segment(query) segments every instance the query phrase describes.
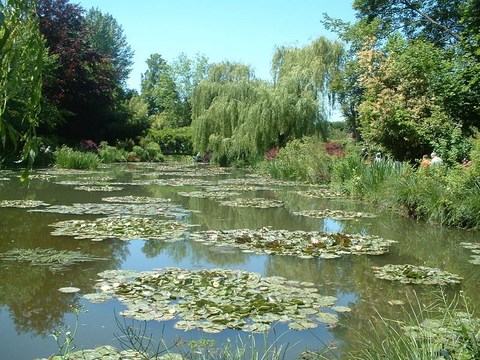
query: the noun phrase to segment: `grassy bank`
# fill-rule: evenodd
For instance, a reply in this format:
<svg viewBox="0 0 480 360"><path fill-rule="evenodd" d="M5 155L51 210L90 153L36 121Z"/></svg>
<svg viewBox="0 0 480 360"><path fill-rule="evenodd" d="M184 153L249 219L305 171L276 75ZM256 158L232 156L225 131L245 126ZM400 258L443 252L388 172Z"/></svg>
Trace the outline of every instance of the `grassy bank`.
<svg viewBox="0 0 480 360"><path fill-rule="evenodd" d="M347 146L345 154L330 155L322 144L310 138L290 145L278 151L274 159L265 160L261 168L275 178L298 180L313 183L325 183L349 196L378 204L382 206L398 210L415 219L422 219L436 224L473 229L480 229L480 141L472 138L472 148L470 152L471 163L467 166L460 164L433 166L421 168L415 165L384 159L378 162L366 160L361 156L361 148L353 145Z"/></svg>

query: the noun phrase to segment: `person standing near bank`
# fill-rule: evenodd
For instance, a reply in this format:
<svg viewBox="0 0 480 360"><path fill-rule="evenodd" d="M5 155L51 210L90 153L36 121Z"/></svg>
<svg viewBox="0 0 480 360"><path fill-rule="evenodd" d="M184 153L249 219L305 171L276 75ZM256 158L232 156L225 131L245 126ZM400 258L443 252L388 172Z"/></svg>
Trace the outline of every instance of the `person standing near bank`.
<svg viewBox="0 0 480 360"><path fill-rule="evenodd" d="M430 165L441 165L443 162L443 160L438 156L436 152L432 152L431 156L431 160Z"/></svg>

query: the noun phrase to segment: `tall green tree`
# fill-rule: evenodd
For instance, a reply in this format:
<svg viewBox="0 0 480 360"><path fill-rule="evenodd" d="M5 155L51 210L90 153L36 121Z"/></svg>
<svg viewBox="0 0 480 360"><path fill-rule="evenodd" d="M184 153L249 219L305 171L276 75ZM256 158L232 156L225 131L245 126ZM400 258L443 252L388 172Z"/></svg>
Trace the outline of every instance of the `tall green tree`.
<svg viewBox="0 0 480 360"><path fill-rule="evenodd" d="M87 37L88 41L104 58L108 59L114 68L113 75L120 86L126 87L126 81L132 69L134 52L128 43L122 27L112 15L108 14L104 14L97 8L92 8L86 14L85 18L87 29Z"/></svg>
<svg viewBox="0 0 480 360"><path fill-rule="evenodd" d="M335 97L331 90L330 85L337 73L343 52L340 44L321 38L303 48L278 48L273 60L274 83L270 84L257 80L251 68L245 65L226 62L212 65L207 78L196 87L192 100L193 107L192 114L193 141L195 150L203 152L212 150L216 160L223 164L227 164L237 160L251 162L264 155L265 151L274 146L284 146L287 142L313 133L319 130L328 117L328 104L333 104Z"/></svg>
<svg viewBox="0 0 480 360"><path fill-rule="evenodd" d="M0 2L0 138L2 148L6 151L16 150L19 142L23 143L23 158L27 158L32 163L36 153L36 148L34 140L36 127L38 123L38 116L41 91L44 51L45 47L39 31L38 22L35 15L34 2L27 0L8 0Z"/></svg>
<svg viewBox="0 0 480 360"><path fill-rule="evenodd" d="M460 42L462 38L461 34L465 25L461 22L463 7L468 0L359 0L355 0L353 4L353 9L357 11L357 17L360 23L368 24L379 18L377 37L384 38L393 32L401 32L408 38L420 38L425 41L430 42L441 47Z"/></svg>
<svg viewBox="0 0 480 360"><path fill-rule="evenodd" d="M83 8L66 0L37 0L37 12L40 19L40 29L47 42L50 55L56 58L56 64L50 68L51 73L46 74L43 86L44 97L51 109L56 109L61 118L62 123L57 128L54 135L61 137L62 141L75 143L83 139L91 139L96 141L107 140L115 140L114 135L111 130L117 122L126 122L126 117L124 113L119 113L118 82L112 61L89 41L90 31L86 24Z"/></svg>

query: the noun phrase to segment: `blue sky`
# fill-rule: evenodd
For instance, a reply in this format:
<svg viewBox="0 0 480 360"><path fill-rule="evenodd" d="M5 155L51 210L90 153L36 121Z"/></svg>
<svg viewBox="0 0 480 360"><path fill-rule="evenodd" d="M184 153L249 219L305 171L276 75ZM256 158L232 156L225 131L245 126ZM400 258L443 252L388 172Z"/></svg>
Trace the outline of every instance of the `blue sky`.
<svg viewBox="0 0 480 360"><path fill-rule="evenodd" d="M134 51L134 65L128 83L128 87L139 89L141 74L146 71L146 61L151 54L158 53L169 62L173 60L183 51L190 59L198 53L203 54L213 63L227 60L252 65L258 78L270 80L270 62L276 46L303 46L322 35L334 39L334 35L326 31L320 22L323 13L348 21L354 21L354 13L352 9L353 0L140 0L136 1L116 0L71 0L70 3L77 3L87 10L93 7L99 8L102 13L110 13L122 27L128 42Z"/></svg>

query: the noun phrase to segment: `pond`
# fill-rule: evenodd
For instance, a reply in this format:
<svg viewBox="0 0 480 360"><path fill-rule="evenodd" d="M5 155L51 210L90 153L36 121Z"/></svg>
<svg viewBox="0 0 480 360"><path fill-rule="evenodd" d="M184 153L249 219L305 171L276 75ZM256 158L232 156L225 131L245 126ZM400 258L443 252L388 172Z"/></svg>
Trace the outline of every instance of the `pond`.
<svg viewBox="0 0 480 360"><path fill-rule="evenodd" d="M106 165L95 171L69 171L57 169L38 169L33 171L28 185L19 183L20 172L0 169L0 358L12 360L42 358L56 353L58 346L52 333L72 331L77 324L78 331L73 341L78 350L110 344L120 349L121 325L146 326L146 332L170 345L178 341L215 340L217 345L238 340L259 345L264 341L279 347L289 345L286 359L294 359L304 350L329 350L332 359L359 348L359 343L373 336L372 318L401 319L406 316L399 303L429 304L439 296L437 283L421 284L377 278L374 272L388 264L438 268L453 275L454 282L443 286L446 295L452 297L462 291L472 302L473 308L480 309L478 254L478 232L447 228L414 221L367 204L340 197L324 188L261 178L245 171L202 165L168 164L124 164ZM297 248L296 238L307 239L307 245ZM223 295L227 302L213 306ZM245 311L237 317L233 316L241 307ZM198 320L199 313L210 320ZM153 288L152 281L163 285ZM102 299L102 291L111 297ZM281 247L288 242L288 252ZM249 297L261 299L253 303Z"/></svg>

